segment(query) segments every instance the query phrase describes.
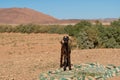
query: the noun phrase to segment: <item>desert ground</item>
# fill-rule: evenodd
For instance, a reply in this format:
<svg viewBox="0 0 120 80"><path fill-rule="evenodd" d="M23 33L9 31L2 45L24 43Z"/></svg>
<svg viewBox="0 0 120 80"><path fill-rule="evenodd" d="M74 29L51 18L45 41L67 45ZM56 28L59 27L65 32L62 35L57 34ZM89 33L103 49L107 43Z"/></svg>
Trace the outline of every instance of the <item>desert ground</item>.
<svg viewBox="0 0 120 80"><path fill-rule="evenodd" d="M0 80L39 80L39 77L40 73L46 72L50 70L54 70L58 68L59 68L60 54L60 50L61 44L60 46L60 41L65 34L64 35L56 34L30 34L12 33L0 33ZM93 49L83 50L73 49L71 55L72 65L77 64L91 62L97 62L104 65L111 64L113 64L117 66L120 66L120 49ZM108 80L120 80L120 76L116 77L114 77Z"/></svg>

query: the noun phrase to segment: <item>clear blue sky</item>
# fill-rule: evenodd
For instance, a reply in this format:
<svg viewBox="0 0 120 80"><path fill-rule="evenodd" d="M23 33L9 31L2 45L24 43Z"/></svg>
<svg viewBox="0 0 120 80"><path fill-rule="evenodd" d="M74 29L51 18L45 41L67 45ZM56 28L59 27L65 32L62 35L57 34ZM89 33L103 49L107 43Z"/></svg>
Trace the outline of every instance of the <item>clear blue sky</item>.
<svg viewBox="0 0 120 80"><path fill-rule="evenodd" d="M120 0L0 0L0 8L10 8L15 7L24 8L22 7L30 8L34 9L40 12L42 12L49 15L56 17L54 18L63 19L87 19L104 18L120 18Z"/></svg>

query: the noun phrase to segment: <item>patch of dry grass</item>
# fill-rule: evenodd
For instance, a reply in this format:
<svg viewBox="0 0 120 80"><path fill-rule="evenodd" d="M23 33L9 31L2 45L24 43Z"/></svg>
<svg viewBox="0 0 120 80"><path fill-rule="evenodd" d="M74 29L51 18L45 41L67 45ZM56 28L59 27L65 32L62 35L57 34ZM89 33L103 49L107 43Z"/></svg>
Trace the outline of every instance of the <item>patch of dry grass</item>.
<svg viewBox="0 0 120 80"><path fill-rule="evenodd" d="M65 35L51 34L29 34L11 33L0 33L0 80L8 80L6 79L13 80L11 79L18 80L38 80L39 78L40 73L45 72L49 70L55 70L53 69L59 68L60 52L60 48L61 46L59 42L62 38ZM120 65L120 54L119 56L120 49L95 49L91 50L72 50L71 59L72 57L72 64L77 64L91 62L98 62L101 64L109 64Z"/></svg>

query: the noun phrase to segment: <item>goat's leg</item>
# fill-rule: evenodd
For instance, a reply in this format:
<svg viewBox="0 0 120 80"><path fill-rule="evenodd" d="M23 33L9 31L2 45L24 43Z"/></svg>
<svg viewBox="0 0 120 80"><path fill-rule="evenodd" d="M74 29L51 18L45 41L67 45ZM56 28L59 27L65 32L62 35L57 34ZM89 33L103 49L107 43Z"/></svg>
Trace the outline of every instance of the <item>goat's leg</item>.
<svg viewBox="0 0 120 80"><path fill-rule="evenodd" d="M66 71L67 63L68 63L67 58L68 57L64 56L64 69L63 67L64 71Z"/></svg>
<svg viewBox="0 0 120 80"><path fill-rule="evenodd" d="M71 68L71 62L70 53L68 57L68 62L69 70L73 70Z"/></svg>
<svg viewBox="0 0 120 80"><path fill-rule="evenodd" d="M67 66L69 66L69 61L67 56Z"/></svg>
<svg viewBox="0 0 120 80"><path fill-rule="evenodd" d="M63 54L61 53L60 63L60 67L64 66L63 65L62 62L63 64Z"/></svg>

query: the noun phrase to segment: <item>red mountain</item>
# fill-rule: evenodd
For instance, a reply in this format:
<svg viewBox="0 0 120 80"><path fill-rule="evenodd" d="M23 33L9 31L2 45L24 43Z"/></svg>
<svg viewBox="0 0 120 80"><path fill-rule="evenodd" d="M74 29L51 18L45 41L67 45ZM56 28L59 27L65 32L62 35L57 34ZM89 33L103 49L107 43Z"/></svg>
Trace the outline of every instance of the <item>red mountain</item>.
<svg viewBox="0 0 120 80"><path fill-rule="evenodd" d="M53 17L42 13L28 8L0 8L0 24L26 24L30 23L41 24L48 24L53 23L59 20Z"/></svg>

